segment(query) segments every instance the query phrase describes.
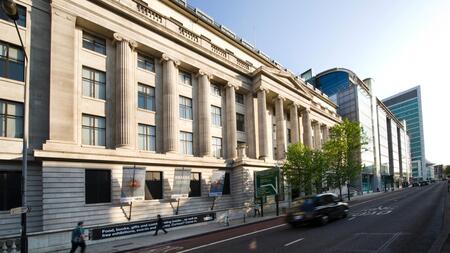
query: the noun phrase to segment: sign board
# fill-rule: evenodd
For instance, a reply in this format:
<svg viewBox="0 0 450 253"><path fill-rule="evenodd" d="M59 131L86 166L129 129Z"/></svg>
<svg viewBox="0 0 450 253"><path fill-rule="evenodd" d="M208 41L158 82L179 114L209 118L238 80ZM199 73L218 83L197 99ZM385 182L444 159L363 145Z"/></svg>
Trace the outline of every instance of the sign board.
<svg viewBox="0 0 450 253"><path fill-rule="evenodd" d="M190 190L191 170L192 169L180 168L176 168L174 174L174 179L172 193L171 198L174 199L183 198L187 198Z"/></svg>
<svg viewBox="0 0 450 253"><path fill-rule="evenodd" d="M27 207L19 207L11 209L10 210L10 214L13 215L18 215L23 213L27 213L29 212L29 208Z"/></svg>
<svg viewBox="0 0 450 253"><path fill-rule="evenodd" d="M121 224L91 229L90 240L98 240L129 235L148 232L155 231L157 223L157 219L153 219L153 220L137 222ZM170 228L184 226L204 222L215 220L216 216L214 212L192 215L163 218L164 228Z"/></svg>
<svg viewBox="0 0 450 253"><path fill-rule="evenodd" d="M224 187L225 175L225 171L213 171L213 173L211 177L211 185L210 189L209 196L212 197L222 196L223 189Z"/></svg>
<svg viewBox="0 0 450 253"><path fill-rule="evenodd" d="M122 180L122 185L120 203L129 203L133 201L140 200L145 200L145 168L128 167L123 169Z"/></svg>
<svg viewBox="0 0 450 253"><path fill-rule="evenodd" d="M262 171L256 171L255 174L255 179L256 197L259 198L263 196L267 196L274 195L278 194L278 185L280 172L278 167Z"/></svg>

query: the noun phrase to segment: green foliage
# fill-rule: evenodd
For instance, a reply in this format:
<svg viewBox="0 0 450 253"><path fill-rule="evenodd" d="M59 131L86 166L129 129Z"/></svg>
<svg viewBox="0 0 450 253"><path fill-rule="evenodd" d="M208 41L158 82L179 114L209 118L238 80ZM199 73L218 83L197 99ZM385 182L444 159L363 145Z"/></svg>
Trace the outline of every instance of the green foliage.
<svg viewBox="0 0 450 253"><path fill-rule="evenodd" d="M448 177L450 174L450 165L446 165L445 168L445 173Z"/></svg>
<svg viewBox="0 0 450 253"><path fill-rule="evenodd" d="M362 129L357 122L352 122L346 119L341 123L336 125L330 129L330 137L324 146L324 153L329 161L330 171L330 183L333 187L341 189L342 185L355 179L362 171L362 167L360 157L362 147L367 143L363 134Z"/></svg>

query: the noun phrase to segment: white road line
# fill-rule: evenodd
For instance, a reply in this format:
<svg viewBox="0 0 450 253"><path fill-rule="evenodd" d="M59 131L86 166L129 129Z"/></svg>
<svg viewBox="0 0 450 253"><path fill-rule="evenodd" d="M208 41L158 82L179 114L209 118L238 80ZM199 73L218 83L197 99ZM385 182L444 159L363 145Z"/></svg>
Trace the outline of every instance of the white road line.
<svg viewBox="0 0 450 253"><path fill-rule="evenodd" d="M286 224L282 224L275 226L252 232L245 234L222 240L207 244L184 250L177 253L183 253L188 252L199 249L203 248L217 244L223 243L224 242L229 241L243 237L250 235L255 234L273 229L284 226L288 225Z"/></svg>
<svg viewBox="0 0 450 253"><path fill-rule="evenodd" d="M362 202L354 204L349 204L351 208L352 207L357 206L363 204L377 200L384 199L389 197L393 197L389 195L387 196L382 197L378 198L375 198Z"/></svg>
<svg viewBox="0 0 450 253"><path fill-rule="evenodd" d="M303 238L299 238L301 239L298 239L289 243L285 244L284 247L290 246L291 245L297 242L299 242L305 239Z"/></svg>
<svg viewBox="0 0 450 253"><path fill-rule="evenodd" d="M352 217L347 220L350 221L356 218L357 217Z"/></svg>

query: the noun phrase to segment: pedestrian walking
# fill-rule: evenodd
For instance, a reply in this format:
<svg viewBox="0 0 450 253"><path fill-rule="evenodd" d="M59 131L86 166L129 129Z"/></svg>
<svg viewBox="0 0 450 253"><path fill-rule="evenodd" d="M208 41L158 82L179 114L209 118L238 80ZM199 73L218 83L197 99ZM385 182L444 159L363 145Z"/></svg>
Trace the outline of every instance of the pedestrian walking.
<svg viewBox="0 0 450 253"><path fill-rule="evenodd" d="M260 205L256 202L255 201L254 208L254 217L259 216L261 216L260 209Z"/></svg>
<svg viewBox="0 0 450 253"><path fill-rule="evenodd" d="M155 232L154 236L157 236L159 229L162 229L165 234L169 233L164 229L164 223L162 217L161 219L161 215L158 214L157 217L157 223Z"/></svg>
<svg viewBox="0 0 450 253"><path fill-rule="evenodd" d="M83 221L79 221L77 225L72 231L71 241L72 245L70 252L71 253L75 253L76 250L79 246L81 249L81 253L84 253L86 248L85 239L85 233L84 235L85 230L83 227Z"/></svg>

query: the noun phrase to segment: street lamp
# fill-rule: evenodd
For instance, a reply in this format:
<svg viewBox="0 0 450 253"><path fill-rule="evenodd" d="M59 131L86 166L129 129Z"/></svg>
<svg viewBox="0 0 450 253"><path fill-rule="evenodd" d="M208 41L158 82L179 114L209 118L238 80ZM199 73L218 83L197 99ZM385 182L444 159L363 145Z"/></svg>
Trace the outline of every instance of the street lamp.
<svg viewBox="0 0 450 253"><path fill-rule="evenodd" d="M21 45L25 57L24 68L24 107L23 105L24 117L23 142L22 149L22 178L21 183L22 205L22 209L25 208L21 212L21 253L28 253L27 226L27 210L28 212L26 194L27 184L27 160L28 126L28 103L27 72L28 59L26 51L18 28L17 21L19 18L17 6L14 0L1 0L1 6L3 10L8 17L13 20Z"/></svg>

